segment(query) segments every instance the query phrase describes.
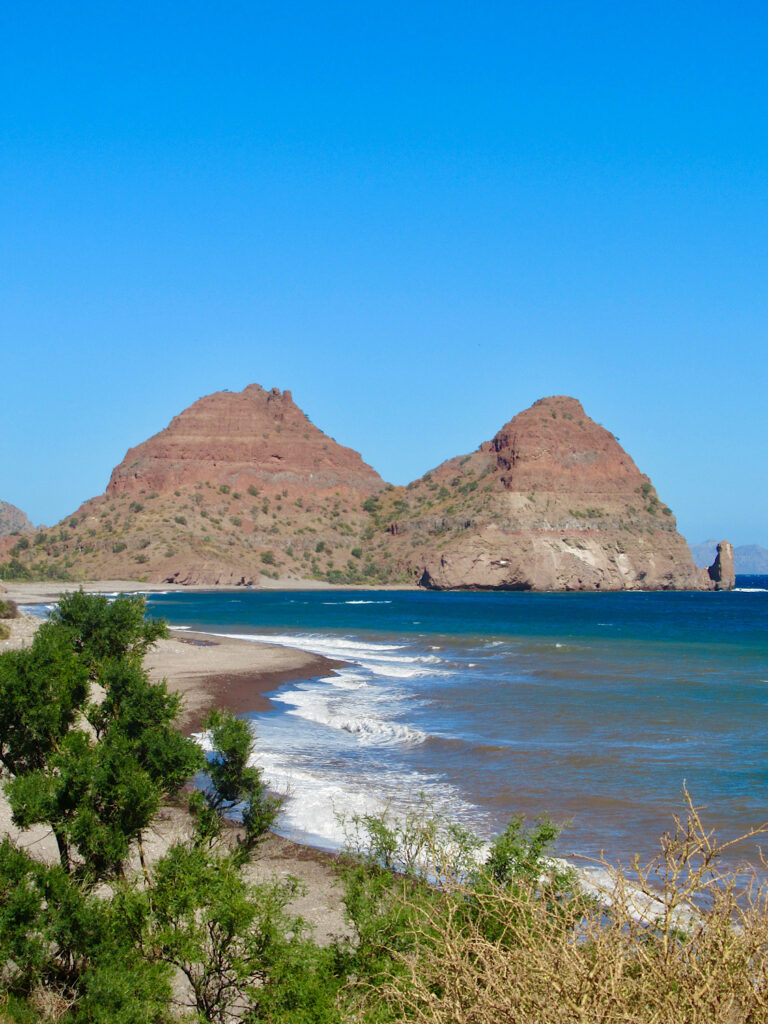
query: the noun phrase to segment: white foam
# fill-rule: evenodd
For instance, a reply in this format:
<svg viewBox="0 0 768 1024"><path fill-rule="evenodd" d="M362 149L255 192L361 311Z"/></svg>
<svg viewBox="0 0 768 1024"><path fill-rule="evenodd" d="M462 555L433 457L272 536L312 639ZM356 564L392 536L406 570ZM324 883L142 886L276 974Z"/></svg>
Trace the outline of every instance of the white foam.
<svg viewBox="0 0 768 1024"><path fill-rule="evenodd" d="M419 804L419 795L427 786L436 809L444 810L453 820L477 821L475 810L461 798L457 790L435 778L412 772L377 771L375 777L340 777L330 769L318 774L314 768L306 769L294 756L275 751L259 751L250 761L263 770L265 780L272 789L286 795L277 830L283 834L339 849L344 847L348 834L344 824L354 816L403 812Z"/></svg>
<svg viewBox="0 0 768 1024"><path fill-rule="evenodd" d="M430 674L429 670L415 666L408 666L397 663L391 662L380 663L376 662L367 662L366 667L373 675L391 678L398 678L407 679L421 677Z"/></svg>
<svg viewBox="0 0 768 1024"><path fill-rule="evenodd" d="M768 592L767 588L758 588L738 587L734 587L733 592L751 593L764 592Z"/></svg>
<svg viewBox="0 0 768 1024"><path fill-rule="evenodd" d="M276 695L273 700L290 706L287 713L329 728L350 734L366 745L417 744L426 740L426 734L403 724L385 720L373 714L367 706L347 709L338 699L332 699L334 694L314 689L295 689Z"/></svg>
<svg viewBox="0 0 768 1024"><path fill-rule="evenodd" d="M380 652L398 651L404 649L404 644L367 643L347 638L321 634L264 634L216 633L216 635L257 642L293 647L313 653L340 658L360 658Z"/></svg>

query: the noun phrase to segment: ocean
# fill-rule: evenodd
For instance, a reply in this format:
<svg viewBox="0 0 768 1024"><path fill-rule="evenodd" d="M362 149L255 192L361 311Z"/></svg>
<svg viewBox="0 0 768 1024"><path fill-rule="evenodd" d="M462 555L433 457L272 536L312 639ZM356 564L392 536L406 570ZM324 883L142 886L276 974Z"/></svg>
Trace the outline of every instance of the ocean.
<svg viewBox="0 0 768 1024"><path fill-rule="evenodd" d="M768 577L739 577L731 593L556 593L371 591L250 591L148 595L148 610L175 626L297 647L347 662L335 675L284 684L272 694L273 711L251 715L259 764L271 786L288 795L278 831L297 840L331 848L342 846L349 816L389 808L397 812L425 796L435 807L489 838L501 831L512 814L547 815L564 826L557 852L569 858L606 856L627 863L636 852L644 861L658 851L658 836L672 826L686 786L706 825L726 839L768 818ZM728 866L735 867L741 854L732 854ZM755 859L754 843L744 853Z"/></svg>

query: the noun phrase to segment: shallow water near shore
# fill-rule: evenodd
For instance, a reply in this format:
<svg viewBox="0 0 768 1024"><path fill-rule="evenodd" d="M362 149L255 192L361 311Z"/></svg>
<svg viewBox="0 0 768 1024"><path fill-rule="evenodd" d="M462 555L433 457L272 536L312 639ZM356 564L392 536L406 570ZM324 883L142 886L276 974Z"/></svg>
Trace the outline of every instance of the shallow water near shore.
<svg viewBox="0 0 768 1024"><path fill-rule="evenodd" d="M441 808L488 837L499 832L513 813L548 814L559 822L571 821L559 843L559 853L627 859L636 852L647 859L681 807L684 783L709 826L726 838L768 818L768 577L740 577L733 593L536 594L313 591L249 591L149 595L148 609L176 626L294 646L342 660L349 665L331 677L288 683L272 695L274 710L252 716L260 763L272 785L290 794L280 829L291 838L332 847L344 842L339 816L412 802L422 791Z"/></svg>

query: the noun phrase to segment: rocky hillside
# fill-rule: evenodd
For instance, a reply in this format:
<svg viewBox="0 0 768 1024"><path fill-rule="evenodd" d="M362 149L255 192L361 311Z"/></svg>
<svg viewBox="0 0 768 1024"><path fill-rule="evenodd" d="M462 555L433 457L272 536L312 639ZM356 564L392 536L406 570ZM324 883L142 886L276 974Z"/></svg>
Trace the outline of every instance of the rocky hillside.
<svg viewBox="0 0 768 1024"><path fill-rule="evenodd" d="M378 547L400 566L410 566L423 587L435 588L496 588L534 590L698 589L713 586L707 575L695 567L684 539L677 533L674 515L660 499L648 477L641 473L613 435L589 418L578 401L563 395L542 399L507 423L495 436L473 453L451 459L412 484L373 498L369 503L377 530L387 535Z"/></svg>
<svg viewBox="0 0 768 1024"><path fill-rule="evenodd" d="M0 500L0 536L5 536L19 532L23 533L34 531L34 526L23 511L11 504Z"/></svg>
<svg viewBox="0 0 768 1024"><path fill-rule="evenodd" d="M344 579L381 581L374 568L365 577L357 540L368 519L360 503L385 485L377 473L354 451L339 444L315 427L293 401L289 391L266 390L255 384L240 392L221 392L203 397L173 419L167 428L130 451L112 473L105 493L88 501L54 529L38 533L27 550L10 552L33 573L63 578L127 578L200 584L251 584L264 577L315 578L332 581Z"/></svg>
<svg viewBox="0 0 768 1024"><path fill-rule="evenodd" d="M475 452L449 460L406 487L390 486L355 452L338 444L311 423L287 393L252 385L239 393L221 392L202 398L172 420L166 429L131 450L112 473L106 493L89 501L55 529L0 544L0 575L22 571L59 578L128 578L196 584L257 584L262 578L314 579L332 583L417 583L429 588L579 589L698 589L730 585L729 545L725 546L718 584L695 566L672 513L610 432L590 420L577 400L561 396L543 399L515 417Z"/></svg>

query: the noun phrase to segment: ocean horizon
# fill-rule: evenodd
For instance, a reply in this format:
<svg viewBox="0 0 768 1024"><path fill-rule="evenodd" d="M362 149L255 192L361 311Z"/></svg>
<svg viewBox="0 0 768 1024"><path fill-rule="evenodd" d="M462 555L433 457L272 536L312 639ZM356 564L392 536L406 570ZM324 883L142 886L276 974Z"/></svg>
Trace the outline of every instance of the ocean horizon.
<svg viewBox="0 0 768 1024"><path fill-rule="evenodd" d="M724 840L768 820L768 577L739 577L735 592L569 593L370 591L231 591L148 594L148 610L178 627L296 647L343 661L346 666L331 675L286 683L271 693L272 710L249 715L255 735L256 759L271 787L288 795L278 831L299 841L336 849L345 843L345 820L356 814L406 809L422 798L487 839L500 832L513 814L547 815L563 826L557 852L567 858L649 859L658 850L658 837L673 826L673 816L683 812L686 786L705 823ZM731 856L727 867L758 858L754 843Z"/></svg>

